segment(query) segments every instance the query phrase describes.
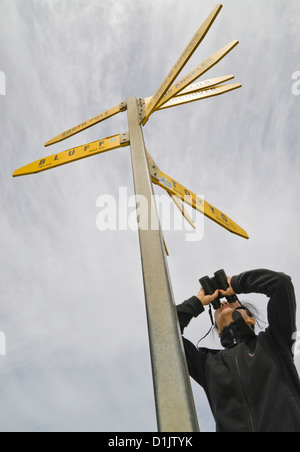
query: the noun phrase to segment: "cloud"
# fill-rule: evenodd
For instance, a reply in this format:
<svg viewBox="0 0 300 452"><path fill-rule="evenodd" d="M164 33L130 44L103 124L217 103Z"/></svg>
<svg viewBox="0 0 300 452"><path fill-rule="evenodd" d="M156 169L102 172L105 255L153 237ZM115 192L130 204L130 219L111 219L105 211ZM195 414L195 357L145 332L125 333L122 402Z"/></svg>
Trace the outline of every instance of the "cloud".
<svg viewBox="0 0 300 452"><path fill-rule="evenodd" d="M137 234L133 232L100 232L96 227L98 197L103 194L118 195L119 186L128 186L129 196L133 191L129 149L122 149L32 177L13 180L11 175L15 169L41 157L128 130L126 112L47 150L42 145L51 137L121 102L129 95L148 96L154 92L214 4L209 0L201 3L191 0L188 5L170 0L159 3L148 0L71 1L2 0L0 23L0 70L6 74L6 96L0 96L1 146L1 274L0 329L7 335L7 356L1 359L2 399L1 429L10 431L77 430L123 431L156 429L143 287ZM256 267L266 267L292 274L297 293L300 289L298 232L299 212L297 205L299 156L299 97L292 95L292 74L299 69L298 32L296 17L300 16L298 2L291 0L288 7L280 0L254 2L231 0L226 3L211 31L187 67L185 74L232 39L240 39L240 45L206 77L233 73L244 88L220 97L157 113L145 127L145 139L150 153L163 170L226 213L248 231L251 241L244 241L206 220L204 240L197 243L185 242L185 232L166 231L165 236L170 253L169 266L177 304L198 291L198 278L223 267L230 275ZM200 388L194 386L200 426L205 430L214 430L214 423ZM210 326L207 315L190 325L187 335L196 342ZM254 297L266 313L266 301ZM206 346L217 347L213 339L207 339Z"/></svg>

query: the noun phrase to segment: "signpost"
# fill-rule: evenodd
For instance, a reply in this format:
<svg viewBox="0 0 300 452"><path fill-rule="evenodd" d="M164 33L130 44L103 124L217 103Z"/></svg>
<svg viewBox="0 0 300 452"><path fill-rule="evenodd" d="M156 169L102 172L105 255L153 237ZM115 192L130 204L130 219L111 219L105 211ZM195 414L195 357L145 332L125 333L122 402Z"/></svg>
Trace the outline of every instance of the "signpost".
<svg viewBox="0 0 300 452"><path fill-rule="evenodd" d="M147 108L145 112L145 118L143 122L144 126L150 116L154 111L161 100L167 91L189 60L198 47L205 37L215 20L222 8L222 5L217 5L209 16L196 33L188 45L171 70L166 78L157 90Z"/></svg>
<svg viewBox="0 0 300 452"><path fill-rule="evenodd" d="M193 92L189 94L184 95L171 98L169 101L159 106L157 111L188 103L203 99L220 95L225 93L242 87L242 84L235 83L237 84L224 85L214 87Z"/></svg>
<svg viewBox="0 0 300 452"><path fill-rule="evenodd" d="M233 41L208 59L180 81L171 86L206 35L223 6L217 5L204 23L199 29L175 64L166 78L152 97L138 100L134 96L101 114L66 131L46 143L45 146L60 142L110 117L127 110L128 116L129 131L106 138L53 155L44 157L33 163L16 170L12 176L17 177L37 173L105 152L130 145L134 183L136 196L143 195L147 201L144 207L137 206L138 213L139 235L146 305L158 428L159 432L195 432L199 429L183 346L169 274L164 241L153 193L153 183L166 190L189 223L194 227L194 223L183 208L185 203L232 233L244 238L249 238L245 231L225 214L161 171L146 150L142 125L146 124L152 114L159 110L225 93L241 87L241 84L219 85L235 77L231 75L192 84L195 80L205 73L237 45L239 41Z"/></svg>
<svg viewBox="0 0 300 452"><path fill-rule="evenodd" d="M180 92L177 96L180 96L197 92L213 87L226 82L235 78L234 77L233 75L226 75L228 76L219 77L200 82L197 82L193 84L188 85L188 87L181 91Z"/></svg>
<svg viewBox="0 0 300 452"><path fill-rule="evenodd" d="M249 240L248 234L239 226L226 215L216 208L179 183L169 176L164 173L155 164L151 166L150 171L152 178L152 182L167 191L171 196L175 196L185 203L232 233ZM148 160L154 163L152 158L148 153Z"/></svg>
<svg viewBox="0 0 300 452"><path fill-rule="evenodd" d="M28 175L37 173L51 169L82 159L122 147L130 145L129 136L129 132L120 134L93 142L85 145L73 148L64 152L40 159L14 172L13 177Z"/></svg>
<svg viewBox="0 0 300 452"><path fill-rule="evenodd" d="M95 117L88 120L64 132L46 143L45 147L55 144L62 141L99 123L122 112L126 111L127 107L126 106L126 102L124 102L119 105L108 110Z"/></svg>
<svg viewBox="0 0 300 452"><path fill-rule="evenodd" d="M158 104L157 108L161 107L165 103L171 99L183 90L213 67L231 51L235 47L240 43L237 41L233 41L227 45L211 56L199 65L196 68L170 88L165 95ZM149 110L149 105L148 107L145 111Z"/></svg>

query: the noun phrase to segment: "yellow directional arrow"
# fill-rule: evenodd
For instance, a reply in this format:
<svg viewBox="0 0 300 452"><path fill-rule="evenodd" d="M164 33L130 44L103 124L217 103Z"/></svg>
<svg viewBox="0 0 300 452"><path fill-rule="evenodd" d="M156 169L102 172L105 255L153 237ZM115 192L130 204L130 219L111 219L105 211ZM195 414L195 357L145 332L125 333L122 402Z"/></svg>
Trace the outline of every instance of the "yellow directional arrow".
<svg viewBox="0 0 300 452"><path fill-rule="evenodd" d="M227 75L229 76L225 76L214 78L207 80L188 85L185 89L176 94L177 95L173 97L178 97L183 95L190 94L203 91L211 87L213 87L220 84L230 80L234 79L234 75ZM144 99L146 106L151 102L152 96L151 96Z"/></svg>
<svg viewBox="0 0 300 452"><path fill-rule="evenodd" d="M40 159L33 163L19 169L14 172L13 177L23 176L37 173L70 163L82 159L102 153L122 147L129 146L130 142L129 137L129 132L117 135L100 140L81 146L73 148L64 152Z"/></svg>
<svg viewBox="0 0 300 452"><path fill-rule="evenodd" d="M224 94L242 87L242 85L237 83L238 84L231 84L220 86L215 87L190 94L185 95L176 97L173 98L159 108L159 110L170 108L188 103L194 102L199 100L216 96Z"/></svg>
<svg viewBox="0 0 300 452"><path fill-rule="evenodd" d="M167 91L170 87L189 60L205 37L215 20L222 8L222 5L217 5L209 16L196 33L165 79L156 92L153 97L151 101L147 107L145 111L145 119L142 124L145 124L150 116L154 111Z"/></svg>
<svg viewBox="0 0 300 452"><path fill-rule="evenodd" d="M167 92L163 98L158 105L158 108L180 93L192 83L213 67L222 59L234 48L239 44L239 41L234 40L218 51L212 55L199 65L192 71L179 81L174 84Z"/></svg>
<svg viewBox="0 0 300 452"><path fill-rule="evenodd" d="M188 85L188 87L176 94L176 96L180 96L197 92L219 85L235 78L234 77L233 75L226 75L228 76L224 76L210 79L205 81L201 81L193 84Z"/></svg>
<svg viewBox="0 0 300 452"><path fill-rule="evenodd" d="M56 137L52 139L45 144L45 147L49 146L62 141L74 135L95 125L117 114L126 110L127 108L126 102L124 102L119 105L112 108L74 127L62 133Z"/></svg>
<svg viewBox="0 0 300 452"><path fill-rule="evenodd" d="M148 154L149 167L153 183L159 186L168 192L172 196L178 196L182 201L207 217L232 233L247 239L249 239L248 233L244 230L226 215L215 207L204 200L172 178L161 171L157 166L150 155Z"/></svg>

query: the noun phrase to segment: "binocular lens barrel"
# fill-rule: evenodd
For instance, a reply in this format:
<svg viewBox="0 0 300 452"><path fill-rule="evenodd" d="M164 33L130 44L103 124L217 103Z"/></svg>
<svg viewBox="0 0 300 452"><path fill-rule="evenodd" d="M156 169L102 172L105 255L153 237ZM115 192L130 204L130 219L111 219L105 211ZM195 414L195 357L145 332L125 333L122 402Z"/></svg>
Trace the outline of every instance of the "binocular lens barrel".
<svg viewBox="0 0 300 452"><path fill-rule="evenodd" d="M205 292L206 295L213 295L218 288L217 284L216 283L215 278L211 278L207 276L205 276L199 280L200 284ZM213 307L215 310L219 309L221 305L220 299L219 297L217 298L212 303Z"/></svg>
<svg viewBox="0 0 300 452"><path fill-rule="evenodd" d="M224 270L223 269L214 273L217 284L219 289L221 289L225 291L229 288L228 279L228 278ZM236 295L231 295L233 296L227 296L226 298L229 303L239 302L237 301L239 301Z"/></svg>
<svg viewBox="0 0 300 452"><path fill-rule="evenodd" d="M199 281L207 296L208 295L213 295L216 289L215 290L211 280L212 279L207 276L204 277L199 280Z"/></svg>
<svg viewBox="0 0 300 452"><path fill-rule="evenodd" d="M220 270L214 273L216 282L218 286L218 288L226 291L227 290L229 286L228 283L228 279L226 274L224 270Z"/></svg>
<svg viewBox="0 0 300 452"><path fill-rule="evenodd" d="M213 295L217 289L221 289L225 291L229 288L228 279L226 274L223 269L214 273L214 277L210 278L209 276L202 277L199 281L203 289L207 295ZM218 297L212 304L214 309L216 310L220 308L221 304L220 298L223 297ZM229 303L233 303L239 301L236 295L231 296L227 296L226 298Z"/></svg>

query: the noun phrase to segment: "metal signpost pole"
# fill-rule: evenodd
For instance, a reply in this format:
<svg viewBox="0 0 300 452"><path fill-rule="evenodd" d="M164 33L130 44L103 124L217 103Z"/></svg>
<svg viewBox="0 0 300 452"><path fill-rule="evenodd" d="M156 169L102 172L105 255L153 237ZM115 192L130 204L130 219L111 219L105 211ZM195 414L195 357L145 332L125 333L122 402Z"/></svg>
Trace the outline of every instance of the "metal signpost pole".
<svg viewBox="0 0 300 452"><path fill-rule="evenodd" d="M128 111L129 132L121 133L42 158L15 171L13 176L18 177L38 173L80 160L130 145L136 198L143 277L144 281L149 336L158 426L159 432L199 432L197 419L180 330L170 281L165 248L156 205L153 195L153 183L166 190L189 223L195 226L182 205L188 205L230 232L249 240L248 233L222 212L160 170L145 147L142 126L146 124L151 116L160 110L220 95L242 87L240 83L219 85L234 78L233 74L193 83L221 60L237 45L239 41L233 41L212 55L179 81L173 84L208 32L223 6L217 5L193 37L163 82L153 96L137 101L136 97L131 97L124 102L60 134L46 143L47 147L62 141L124 111Z"/></svg>
<svg viewBox="0 0 300 452"><path fill-rule="evenodd" d="M153 195L153 188L149 171L143 134L136 97L127 98L127 104L133 173L137 204L139 227L139 235L146 303L148 327L158 425L159 432L195 432L199 431L198 423L182 343L168 270L159 219Z"/></svg>

